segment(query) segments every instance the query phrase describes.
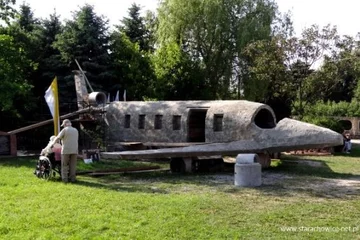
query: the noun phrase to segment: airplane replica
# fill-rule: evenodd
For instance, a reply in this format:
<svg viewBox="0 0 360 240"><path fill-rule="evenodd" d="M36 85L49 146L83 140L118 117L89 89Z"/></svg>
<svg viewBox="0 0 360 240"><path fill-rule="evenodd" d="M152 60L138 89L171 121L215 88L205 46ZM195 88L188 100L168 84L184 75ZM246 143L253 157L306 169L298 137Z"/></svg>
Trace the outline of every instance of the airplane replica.
<svg viewBox="0 0 360 240"><path fill-rule="evenodd" d="M296 120L285 118L278 122L272 109L267 105L255 102L241 100L217 101L155 101L144 102L134 101L127 102L121 101L116 101L106 104L106 94L99 92L93 92L88 94L85 81L86 77L82 71L74 71L79 111L83 110L86 105L90 105L93 111L102 107L104 113L103 118L107 125L109 142L115 143L126 149L132 146L142 150L107 152L101 152L102 158L121 159L145 159L170 158L170 169L175 172L182 171L191 172L199 161L203 161L215 158L226 156L237 155L243 153L255 153L259 154L263 168L270 165L270 154L285 151L320 148L343 145L343 136L329 129Z"/></svg>

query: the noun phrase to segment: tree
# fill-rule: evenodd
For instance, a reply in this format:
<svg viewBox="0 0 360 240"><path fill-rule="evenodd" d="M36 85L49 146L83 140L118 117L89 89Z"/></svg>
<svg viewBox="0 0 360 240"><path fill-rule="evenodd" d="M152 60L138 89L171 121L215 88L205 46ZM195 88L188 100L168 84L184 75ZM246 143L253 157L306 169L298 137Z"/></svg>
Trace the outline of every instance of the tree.
<svg viewBox="0 0 360 240"><path fill-rule="evenodd" d="M135 3L134 2L128 10L129 17L124 17L121 21L122 25L118 26L118 30L123 33L129 38L131 42L136 43L140 46L140 51L148 51L151 49L149 45L150 38L149 34L149 30L147 28L145 24L145 18L141 16L140 17L140 13L141 7Z"/></svg>
<svg viewBox="0 0 360 240"><path fill-rule="evenodd" d="M144 19L140 14L141 7L133 3L128 12L129 16L125 17L121 20L122 25L118 26L111 36L111 42L110 47L112 67L116 76L113 86L109 90L114 93L119 90L126 90L128 94L128 99L135 100L142 100L154 98L155 90L155 82L156 78L151 59L151 54L154 48L153 41L153 32L156 26L156 17L149 11Z"/></svg>
<svg viewBox="0 0 360 240"><path fill-rule="evenodd" d="M152 54L153 53L155 49L156 37L156 33L158 26L158 19L154 12L148 11L147 11L145 16L144 18L144 22L146 30L146 35L144 36L148 43L147 44L148 48L149 46L148 52L149 50Z"/></svg>
<svg viewBox="0 0 360 240"><path fill-rule="evenodd" d="M0 97L0 110L9 110L13 108L14 98L17 95L22 95L24 96L29 93L31 87L24 78L23 66L29 64L29 62L26 58L24 52L14 44L14 40L11 36L0 34L0 60L1 64L0 73L1 84Z"/></svg>
<svg viewBox="0 0 360 240"><path fill-rule="evenodd" d="M24 82L26 79L26 84L32 88L36 85L37 76L36 71L41 53L39 34L41 30L41 26L38 21L34 16L29 5L23 4L20 7L19 16L16 20L6 26L0 28L0 33L9 36L13 39L12 42L15 48L21 50L22 58L27 60L22 62L21 63L21 77ZM33 91L28 91L26 96L19 94L14 95L13 112L16 112L16 116L14 117L14 121L11 121L11 125L15 126L16 118L26 120L28 121L36 118L35 110L38 105L36 101L39 96ZM14 68L16 68L15 64ZM42 92L41 96L43 96Z"/></svg>
<svg viewBox="0 0 360 240"><path fill-rule="evenodd" d="M80 10L75 12L73 16L73 19L66 22L63 32L57 36L57 41L53 44L60 52L63 59L70 69L78 69L75 59L80 63L94 89L98 91L102 90L105 91L113 84L113 77L111 72L109 69L110 60L109 55L109 36L107 30L108 29L107 25L108 21L103 17L96 15L93 6L86 4ZM62 88L62 96L65 102L70 102L75 98L74 81L71 72L68 72L68 76L64 77L64 81L60 83Z"/></svg>
<svg viewBox="0 0 360 240"><path fill-rule="evenodd" d="M277 20L277 6L271 1L239 1L227 1L232 27L232 32L234 48L234 59L232 63L233 69L233 81L232 85L236 86L237 98L241 99L241 92L246 88L250 88L244 85L252 85L251 81L246 82L247 68L248 64L244 60L244 56L242 56L244 49L250 44L255 41L270 40L272 36L272 26Z"/></svg>
<svg viewBox="0 0 360 240"><path fill-rule="evenodd" d="M39 35L40 39L40 50L38 54L40 58L39 61L39 65L36 74L34 91L37 96L41 96L39 99L39 104L45 104L46 106L43 96L45 91L49 87L55 76L58 78L59 85L63 86L64 79L72 70L62 61L60 51L54 47L54 43L55 43L58 35L62 33L63 27L60 21L59 17L54 10L54 13L49 16L50 17L41 21L43 27ZM64 102L62 98L60 102Z"/></svg>
<svg viewBox="0 0 360 240"><path fill-rule="evenodd" d="M233 0L229 1L211 0L206 1L194 0L187 1L177 0L166 0L161 3L158 16L159 22L157 43L160 48L165 47L169 44L177 43L185 53L189 55L190 59L195 59L200 61L206 83L210 90L210 94L212 98L230 98L229 91L231 87L231 80L235 78L238 79L237 75L242 73L241 69L242 57L240 54L243 48L251 41L268 38L271 31L271 25L275 12L276 6L273 2L265 0L258 0L254 1L246 0Z"/></svg>
<svg viewBox="0 0 360 240"><path fill-rule="evenodd" d="M24 31L28 32L32 32L37 24L39 24L39 23L38 19L35 18L32 10L31 9L30 5L23 3L24 4L20 5L20 13L18 21L19 25Z"/></svg>
<svg viewBox="0 0 360 240"><path fill-rule="evenodd" d="M319 100L329 100L338 102L341 101L345 101L350 102L356 94L357 84L360 77L360 70L359 68L360 60L356 54L356 42L352 37L346 36L341 37L336 37L336 43L329 53L325 55L322 66L307 78L304 80L304 98L306 98L308 103L313 103Z"/></svg>
<svg viewBox="0 0 360 240"><path fill-rule="evenodd" d="M253 53L252 56L256 60L247 61L249 73L249 79L244 80L248 82L244 89L248 89L247 94L259 92L256 87L249 88L251 84L258 83L261 78L261 90L264 94L268 93L270 97L268 100L264 99L265 102L269 102L270 98L274 98L278 95L290 104L297 102L297 107L296 114L302 114L304 105L318 100L322 93L318 90L323 88L322 83L318 81L320 76L318 72L313 69L316 63L334 49L339 38L335 27L326 26L321 29L315 25L305 29L300 38L291 36L291 28L285 25L290 22L286 16L282 23L283 29L276 28L277 35L272 38L272 44L262 45L257 44L251 48L252 44L249 45ZM267 86L276 87L272 89L267 88ZM273 76L271 81L268 77Z"/></svg>
<svg viewBox="0 0 360 240"><path fill-rule="evenodd" d="M16 20L6 27L0 29L1 33L9 35L13 37L16 44L24 49L28 59L31 59L35 66L38 62L40 58L39 52L41 54L40 45L41 47L40 40L40 34L42 30L42 26L40 24L39 20L35 18L30 6L24 3L25 4L20 5L19 17ZM27 71L29 81L33 81L31 76L35 68L31 67Z"/></svg>
<svg viewBox="0 0 360 240"><path fill-rule="evenodd" d="M109 92L115 92L121 89L127 91L128 95L128 99L133 100L145 100L143 99L154 97L154 85L155 75L148 55L140 50L140 46L136 43L134 43L124 34L119 32L115 32L112 34L111 51L112 63L111 65L118 80L114 81L113 86L109 88Z"/></svg>
<svg viewBox="0 0 360 240"><path fill-rule="evenodd" d="M254 101L265 102L269 101L270 98L286 94L290 89L289 82L286 81L288 74L286 66L284 65L285 57L285 53L278 43L277 38L273 38L271 41L265 40L257 41L248 45L241 54L247 57L246 59L247 67L248 71L248 75L245 80L244 95L246 99Z"/></svg>
<svg viewBox="0 0 360 240"><path fill-rule="evenodd" d="M318 25L312 25L311 27L304 29L302 33L300 38L296 37L292 37L286 40L287 48L287 53L288 57L286 63L289 67L295 62L301 62L310 67L311 68L321 60L329 53L330 53L336 49L336 43L340 40L335 26L326 25L321 30Z"/></svg>
<svg viewBox="0 0 360 240"><path fill-rule="evenodd" d="M178 44L172 43L173 44L168 44L160 49L153 55L152 59L157 77L157 81L155 85L157 99L176 100L193 100L212 99L209 95L210 90L205 84L202 70L198 61L192 60L188 54L181 50Z"/></svg>
<svg viewBox="0 0 360 240"><path fill-rule="evenodd" d="M337 49L332 52L331 56L325 59L323 67L321 70L325 74L332 77L333 81L328 81L334 85L332 92L326 96L326 99L330 99L337 102L341 101L345 101L349 102L354 99L360 100L359 96L360 65L360 59L357 53L359 48L358 46L359 42L352 37L348 36L343 36L337 43Z"/></svg>
<svg viewBox="0 0 360 240"><path fill-rule="evenodd" d="M54 47L54 43L56 42L57 38L63 31L63 27L60 21L59 16L55 12L49 16L49 18L42 21L43 28L40 36L41 42L41 49L42 47L41 55L42 63L40 64L44 71L49 71L52 69L63 68L58 66L59 64L62 65L59 61L61 56L59 50ZM46 75L52 76L54 74L45 74Z"/></svg>
<svg viewBox="0 0 360 240"><path fill-rule="evenodd" d="M16 2L16 0L0 0L0 20L2 20L9 24L9 20L14 18L16 13L16 10L11 6L14 5Z"/></svg>
<svg viewBox="0 0 360 240"><path fill-rule="evenodd" d="M286 59L286 54L283 36L278 35L269 40L262 40L253 42L246 47L242 53L244 59L246 71L246 75L244 75L242 80L244 84L242 96L248 100L256 101L265 103L269 105L273 108L278 120L287 117L291 114L291 100L294 96L295 92L293 88L293 82L288 68L284 63Z"/></svg>
<svg viewBox="0 0 360 240"><path fill-rule="evenodd" d="M9 114L13 117L19 117L18 109L15 105L16 100L21 99L26 99L30 95L32 86L25 78L26 72L25 74L24 70L27 66L31 65L30 61L26 57L26 53L14 43L13 37L4 34L0 34L0 77L1 81L0 88L0 114L1 118ZM6 125L12 124L8 122L3 126L3 129L7 127ZM26 108L28 105L23 106Z"/></svg>
<svg viewBox="0 0 360 240"><path fill-rule="evenodd" d="M310 102L312 97L313 97L312 94L309 94L309 87L312 88L310 83L309 85L310 80L316 75L310 75L315 71L311 69L310 70L310 66L304 62L298 59L297 61L291 64L290 69L291 77L290 75L292 90L294 99L292 100L299 102L298 107L296 110L297 115L303 116L304 110L303 106L304 102ZM297 105L293 105L294 107Z"/></svg>

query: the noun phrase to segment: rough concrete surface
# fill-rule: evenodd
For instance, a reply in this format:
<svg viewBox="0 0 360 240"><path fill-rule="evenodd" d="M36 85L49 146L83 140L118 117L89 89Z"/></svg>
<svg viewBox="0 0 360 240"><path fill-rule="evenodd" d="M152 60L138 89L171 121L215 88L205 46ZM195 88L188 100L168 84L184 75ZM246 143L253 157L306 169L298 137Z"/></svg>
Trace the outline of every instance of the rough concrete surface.
<svg viewBox="0 0 360 240"><path fill-rule="evenodd" d="M154 158L166 156L171 157L175 156L180 157L199 156L223 154L231 154L235 155L239 153L260 153L265 151L278 152L288 151L300 149L304 149L321 148L340 145L343 143L343 136L329 129L291 119L285 118L279 122L275 128L269 129L264 129L256 128L251 131L254 139L236 140L231 142L217 143L212 143L201 145L197 145L181 148L160 149L156 150L135 151L113 152L108 152L102 153L105 158L136 158L140 157L145 158Z"/></svg>

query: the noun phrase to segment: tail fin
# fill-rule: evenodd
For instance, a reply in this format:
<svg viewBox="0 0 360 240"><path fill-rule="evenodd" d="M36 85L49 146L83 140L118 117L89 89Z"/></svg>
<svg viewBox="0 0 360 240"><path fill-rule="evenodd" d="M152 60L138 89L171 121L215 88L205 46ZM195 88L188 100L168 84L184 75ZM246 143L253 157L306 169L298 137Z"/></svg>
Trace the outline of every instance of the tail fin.
<svg viewBox="0 0 360 240"><path fill-rule="evenodd" d="M85 77L83 74L83 72L79 70L75 70L73 71L74 75L75 85L76 91L78 108L79 110L84 108L89 105L89 96L88 91L86 86Z"/></svg>

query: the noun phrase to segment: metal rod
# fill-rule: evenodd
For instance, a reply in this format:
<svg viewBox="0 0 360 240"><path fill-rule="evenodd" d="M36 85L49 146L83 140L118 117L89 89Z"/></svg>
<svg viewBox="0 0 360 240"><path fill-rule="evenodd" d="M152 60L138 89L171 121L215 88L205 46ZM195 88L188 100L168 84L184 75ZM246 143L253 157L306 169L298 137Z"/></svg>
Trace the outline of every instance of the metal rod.
<svg viewBox="0 0 360 240"><path fill-rule="evenodd" d="M95 92L94 91L90 83L81 67L77 60L75 58L75 61L78 67L82 73L86 81L86 82L88 85L91 91L91 92Z"/></svg>

